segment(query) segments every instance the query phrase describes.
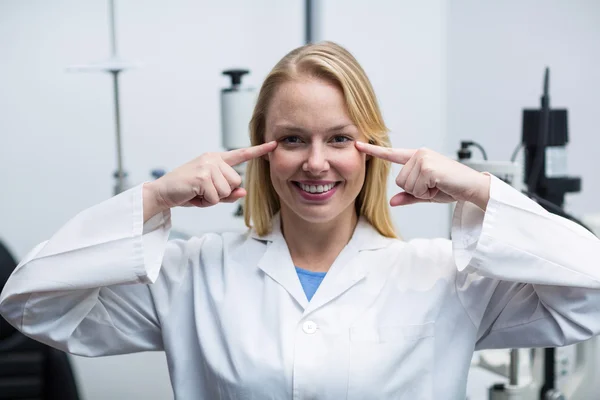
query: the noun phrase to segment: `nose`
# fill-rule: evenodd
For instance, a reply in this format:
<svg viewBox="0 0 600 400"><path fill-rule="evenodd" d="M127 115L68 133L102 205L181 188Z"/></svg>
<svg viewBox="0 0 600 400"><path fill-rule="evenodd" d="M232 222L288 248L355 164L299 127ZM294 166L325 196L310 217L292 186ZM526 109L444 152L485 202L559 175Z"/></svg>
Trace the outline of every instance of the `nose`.
<svg viewBox="0 0 600 400"><path fill-rule="evenodd" d="M319 175L329 170L329 163L325 148L321 145L313 144L310 148L306 159L303 165L303 170L310 173L314 175Z"/></svg>

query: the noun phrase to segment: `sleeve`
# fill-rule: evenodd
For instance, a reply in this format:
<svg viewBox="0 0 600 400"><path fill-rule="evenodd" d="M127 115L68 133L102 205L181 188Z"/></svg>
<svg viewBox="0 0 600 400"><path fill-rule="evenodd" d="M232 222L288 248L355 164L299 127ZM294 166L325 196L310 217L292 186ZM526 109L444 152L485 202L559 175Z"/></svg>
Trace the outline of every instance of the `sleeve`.
<svg viewBox="0 0 600 400"><path fill-rule="evenodd" d="M157 309L166 305L156 303L148 284L155 282L158 278L163 258L167 256L174 268L185 263L180 260L184 252L180 245L166 245L170 227L170 212L155 215L144 225L143 220L142 184L81 212L55 233L51 239L38 245L24 258L11 275L0 296L0 312L9 323L28 336L54 347L77 355L92 356L119 354L162 349L161 328Z"/></svg>
<svg viewBox="0 0 600 400"><path fill-rule="evenodd" d="M452 232L453 253L458 271L456 278L457 295L478 331L476 349L562 346L586 340L600 332L600 241L591 233L576 223L550 213L534 202L497 178L492 176L489 202L485 212L473 204L465 202L458 203L453 217Z"/></svg>

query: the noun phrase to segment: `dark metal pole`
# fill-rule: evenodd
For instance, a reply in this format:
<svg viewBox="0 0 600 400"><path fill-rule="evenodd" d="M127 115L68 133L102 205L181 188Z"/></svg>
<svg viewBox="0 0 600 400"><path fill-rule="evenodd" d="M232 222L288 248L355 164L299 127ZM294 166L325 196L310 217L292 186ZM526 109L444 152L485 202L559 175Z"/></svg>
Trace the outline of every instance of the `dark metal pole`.
<svg viewBox="0 0 600 400"><path fill-rule="evenodd" d="M305 44L313 43L314 37L314 17L313 19L314 7L313 0L305 0Z"/></svg>
<svg viewBox="0 0 600 400"><path fill-rule="evenodd" d="M116 56L117 50L116 38L115 27L115 13L114 0L109 0L109 24L110 28L111 50L111 54L112 56Z"/></svg>
<svg viewBox="0 0 600 400"><path fill-rule="evenodd" d="M123 167L122 145L121 136L121 120L119 94L119 73L122 69L116 68L110 71L113 83L114 103L114 109L117 155L117 170L116 175L117 181L116 194L117 194L125 190L125 173ZM115 9L114 0L109 0L109 27L111 51L111 58L115 59L117 55L116 24L115 15Z"/></svg>
<svg viewBox="0 0 600 400"><path fill-rule="evenodd" d="M510 352L510 362L509 381L510 386L518 386L519 382L519 349L512 349Z"/></svg>
<svg viewBox="0 0 600 400"><path fill-rule="evenodd" d="M115 129L116 133L117 162L117 175L118 188L115 194L117 194L125 190L124 183L124 175L122 153L121 130L121 123L119 101L119 88L118 77L119 71L111 71L112 78L113 82L114 102Z"/></svg>

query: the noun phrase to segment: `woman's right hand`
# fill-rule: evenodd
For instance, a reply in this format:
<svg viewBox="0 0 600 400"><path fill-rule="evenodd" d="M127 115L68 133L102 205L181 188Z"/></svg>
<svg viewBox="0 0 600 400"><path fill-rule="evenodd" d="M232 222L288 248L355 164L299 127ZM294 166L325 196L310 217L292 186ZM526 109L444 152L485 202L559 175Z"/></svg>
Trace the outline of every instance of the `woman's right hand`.
<svg viewBox="0 0 600 400"><path fill-rule="evenodd" d="M143 188L144 222L158 213L177 206L185 206L208 207L221 202L234 202L246 195L245 189L241 188L242 180L239 175L232 167L273 151L277 146L277 142L273 141L256 146L219 153L206 153L195 159L177 168L155 181L146 183Z"/></svg>

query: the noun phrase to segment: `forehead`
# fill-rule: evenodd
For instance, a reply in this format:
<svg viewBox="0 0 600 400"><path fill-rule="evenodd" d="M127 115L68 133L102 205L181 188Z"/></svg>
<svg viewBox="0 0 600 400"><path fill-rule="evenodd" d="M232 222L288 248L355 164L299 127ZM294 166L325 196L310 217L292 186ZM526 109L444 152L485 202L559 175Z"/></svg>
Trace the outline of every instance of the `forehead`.
<svg viewBox="0 0 600 400"><path fill-rule="evenodd" d="M276 90L266 115L267 128L282 123L286 123L300 126L310 129L326 128L332 125L351 124L352 122L347 111L346 101L340 88L333 84L323 80L306 78L301 80L296 80L283 83Z"/></svg>

